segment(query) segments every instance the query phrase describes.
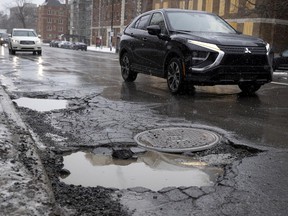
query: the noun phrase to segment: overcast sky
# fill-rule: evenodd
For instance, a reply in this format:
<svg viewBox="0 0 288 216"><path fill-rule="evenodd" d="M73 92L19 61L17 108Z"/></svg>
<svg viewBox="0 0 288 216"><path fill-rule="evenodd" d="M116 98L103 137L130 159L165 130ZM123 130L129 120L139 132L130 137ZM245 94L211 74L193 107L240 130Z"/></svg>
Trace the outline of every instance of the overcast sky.
<svg viewBox="0 0 288 216"><path fill-rule="evenodd" d="M16 4L17 0L0 0L0 11L4 11L8 13L9 11L6 10L6 6L12 7L18 5ZM29 2L39 5L43 4L46 1L44 0L27 0L27 2ZM61 3L61 0L60 1Z"/></svg>

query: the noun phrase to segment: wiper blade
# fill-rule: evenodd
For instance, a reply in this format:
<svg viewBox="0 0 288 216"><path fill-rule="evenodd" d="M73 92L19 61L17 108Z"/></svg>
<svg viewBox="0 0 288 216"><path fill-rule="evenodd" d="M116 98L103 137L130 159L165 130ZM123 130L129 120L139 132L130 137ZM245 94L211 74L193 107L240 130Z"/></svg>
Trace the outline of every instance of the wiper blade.
<svg viewBox="0 0 288 216"><path fill-rule="evenodd" d="M174 30L174 32L179 32L182 33L180 32L189 33L193 31L188 30Z"/></svg>

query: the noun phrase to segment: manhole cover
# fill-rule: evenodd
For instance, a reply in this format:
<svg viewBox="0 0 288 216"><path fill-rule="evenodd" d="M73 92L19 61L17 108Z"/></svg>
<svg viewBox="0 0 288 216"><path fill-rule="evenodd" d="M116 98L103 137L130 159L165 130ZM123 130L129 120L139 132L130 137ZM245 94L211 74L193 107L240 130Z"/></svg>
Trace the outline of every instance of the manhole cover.
<svg viewBox="0 0 288 216"><path fill-rule="evenodd" d="M150 130L142 132L136 135L133 139L141 146L150 149L165 152L174 152L195 151L199 151L204 150L210 148L219 142L220 138L217 134L211 131L203 129L197 128L188 128L174 127L172 128L163 128Z"/></svg>

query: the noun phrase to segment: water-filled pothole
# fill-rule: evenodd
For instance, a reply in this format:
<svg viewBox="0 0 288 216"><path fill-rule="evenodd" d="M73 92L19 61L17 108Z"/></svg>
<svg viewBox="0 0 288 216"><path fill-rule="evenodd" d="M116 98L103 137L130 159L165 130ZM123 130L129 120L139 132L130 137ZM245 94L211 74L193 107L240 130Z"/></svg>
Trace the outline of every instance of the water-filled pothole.
<svg viewBox="0 0 288 216"><path fill-rule="evenodd" d="M68 102L65 100L46 99L39 99L23 97L18 99L13 100L19 107L23 107L31 109L37 111L42 112L56 110L61 109L65 109L67 106Z"/></svg>
<svg viewBox="0 0 288 216"><path fill-rule="evenodd" d="M181 155L162 153L151 151L147 151L147 152L137 155L137 158L125 160L112 158L111 154L100 154L89 152L79 152L73 153L64 157L64 168L69 170L70 174L66 178L62 177L61 181L67 184L87 186L100 186L112 188L124 189L136 187L144 187L156 191L165 187L196 186L212 186L218 177L223 174L223 169L218 167L209 167L206 163L198 161L190 157Z"/></svg>

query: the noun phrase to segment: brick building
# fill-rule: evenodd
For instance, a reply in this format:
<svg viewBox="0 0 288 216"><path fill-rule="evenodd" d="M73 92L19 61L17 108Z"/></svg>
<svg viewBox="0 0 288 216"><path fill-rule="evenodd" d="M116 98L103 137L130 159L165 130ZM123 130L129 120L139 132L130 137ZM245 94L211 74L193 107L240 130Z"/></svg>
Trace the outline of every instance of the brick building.
<svg viewBox="0 0 288 216"><path fill-rule="evenodd" d="M91 31L92 29L91 40L91 44L99 46L110 46L112 40L112 46L116 47L118 40L117 42L117 37L123 30L126 25L130 23L133 18L140 14L144 12L152 9L152 4L153 0L93 0L92 24Z"/></svg>
<svg viewBox="0 0 288 216"><path fill-rule="evenodd" d="M68 34L68 18L69 14L68 9L68 4L67 0L66 3L62 5L59 0L46 0L43 4L38 7L37 31L39 35L40 33L44 42L48 42L54 39L57 39L62 35Z"/></svg>
<svg viewBox="0 0 288 216"><path fill-rule="evenodd" d="M227 20L234 28L244 34L257 36L271 43L276 53L288 47L288 15L287 0L246 0L153 0L153 9L164 8L177 8L206 11L215 13Z"/></svg>

